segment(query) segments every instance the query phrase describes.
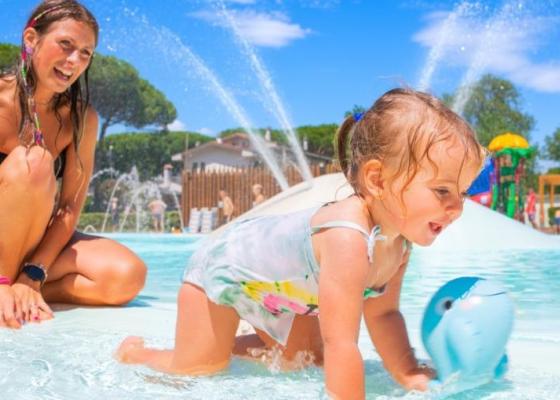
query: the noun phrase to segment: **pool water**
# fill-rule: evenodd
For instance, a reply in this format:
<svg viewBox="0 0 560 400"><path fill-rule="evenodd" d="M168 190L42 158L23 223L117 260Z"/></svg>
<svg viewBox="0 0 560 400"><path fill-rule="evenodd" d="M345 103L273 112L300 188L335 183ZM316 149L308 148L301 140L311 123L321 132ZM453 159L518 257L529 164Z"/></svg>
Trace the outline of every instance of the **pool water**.
<svg viewBox="0 0 560 400"><path fill-rule="evenodd" d="M111 235L145 259L149 269L146 287L130 305L124 308L57 307L55 320L36 325L28 325L19 331L0 330L0 399L104 399L316 399L324 397L322 369L315 368L289 373L274 372L259 364L235 359L229 370L216 376L200 378L177 377L154 372L144 367L119 365L112 357L113 351L127 334L144 336L148 344L167 348L173 345L175 317L175 298L185 263L200 242L201 235ZM560 354L560 250L502 251L478 253L438 252L417 248L413 253L405 280L401 303L413 345L422 359L427 357L421 346L419 328L422 312L431 295L445 282L458 276L475 275L499 281L507 288L516 305L516 318L513 336L509 344L510 369L504 381L447 397L451 399L560 399L560 368L557 364ZM363 328L359 342L365 362L367 399L430 399L439 395L421 393L406 393L392 381L385 371Z"/></svg>

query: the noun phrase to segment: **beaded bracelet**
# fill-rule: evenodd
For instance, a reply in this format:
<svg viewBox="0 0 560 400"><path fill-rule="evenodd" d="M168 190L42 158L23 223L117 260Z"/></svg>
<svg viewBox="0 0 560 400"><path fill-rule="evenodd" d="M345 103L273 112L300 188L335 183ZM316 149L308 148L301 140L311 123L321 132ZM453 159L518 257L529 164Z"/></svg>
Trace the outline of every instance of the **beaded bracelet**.
<svg viewBox="0 0 560 400"><path fill-rule="evenodd" d="M0 276L0 285L10 285L12 284L11 279L5 276Z"/></svg>

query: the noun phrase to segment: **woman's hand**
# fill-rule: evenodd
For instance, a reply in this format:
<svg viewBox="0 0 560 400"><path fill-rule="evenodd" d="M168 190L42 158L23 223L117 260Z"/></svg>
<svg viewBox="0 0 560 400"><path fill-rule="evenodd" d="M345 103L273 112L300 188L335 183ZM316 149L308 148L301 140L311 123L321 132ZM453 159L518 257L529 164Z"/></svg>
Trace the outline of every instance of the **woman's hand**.
<svg viewBox="0 0 560 400"><path fill-rule="evenodd" d="M37 322L44 320L52 319L54 315L52 311L43 298L40 292L40 283L29 279L26 275L22 274L12 286L14 292L16 297L19 301L21 310L21 315L24 321Z"/></svg>
<svg viewBox="0 0 560 400"><path fill-rule="evenodd" d="M0 327L6 327L14 329L19 329L21 326L22 316L20 302L13 289L10 285L4 284L0 286Z"/></svg>
<svg viewBox="0 0 560 400"><path fill-rule="evenodd" d="M436 375L436 371L433 369L425 365L420 365L415 368L402 376L399 382L404 388L408 390L412 390L427 391L431 380L435 379Z"/></svg>

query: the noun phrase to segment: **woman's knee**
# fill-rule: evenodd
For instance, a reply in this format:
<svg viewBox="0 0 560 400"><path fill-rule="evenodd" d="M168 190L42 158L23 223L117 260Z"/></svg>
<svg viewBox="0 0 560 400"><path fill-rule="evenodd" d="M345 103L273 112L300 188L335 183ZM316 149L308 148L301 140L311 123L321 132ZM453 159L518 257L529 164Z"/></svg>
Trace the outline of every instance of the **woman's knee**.
<svg viewBox="0 0 560 400"><path fill-rule="evenodd" d="M103 288L104 296L103 300L108 304L113 305L122 305L132 300L141 291L144 286L147 272L147 268L143 261L136 257L123 261L116 265L112 265L100 278L100 283Z"/></svg>
<svg viewBox="0 0 560 400"><path fill-rule="evenodd" d="M22 146L17 146L8 156L4 162L7 163L8 168L3 176L3 180L17 184L22 184L28 187L31 191L54 195L56 188L56 184L53 167L53 157L49 151L38 146L34 146L28 149Z"/></svg>

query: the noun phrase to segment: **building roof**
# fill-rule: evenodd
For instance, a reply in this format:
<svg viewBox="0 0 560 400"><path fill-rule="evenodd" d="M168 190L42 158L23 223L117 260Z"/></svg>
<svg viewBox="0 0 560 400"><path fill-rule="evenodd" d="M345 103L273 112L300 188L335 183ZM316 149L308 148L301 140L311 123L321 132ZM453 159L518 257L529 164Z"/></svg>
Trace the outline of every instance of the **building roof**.
<svg viewBox="0 0 560 400"><path fill-rule="evenodd" d="M234 153L235 153L243 157L255 157L254 153L240 147L229 144L216 141L211 141L213 142L208 142L198 146L190 149L184 152L183 154L188 155L193 155L200 152L200 151L212 148L220 149Z"/></svg>
<svg viewBox="0 0 560 400"><path fill-rule="evenodd" d="M172 158L173 161L181 161L183 155L192 156L201 151L212 148L225 150L239 155L242 157L258 158L260 156L255 152L239 146L233 145L229 143L236 138L239 138L250 141L249 135L243 132L236 132L224 138L218 138L214 141L208 142L193 148L189 149L181 154L174 155ZM304 151L305 156L310 159L328 162L332 161L332 157L306 151ZM284 148L289 151L291 151L290 146L281 145L275 142L266 142L268 147L276 151L280 151Z"/></svg>

